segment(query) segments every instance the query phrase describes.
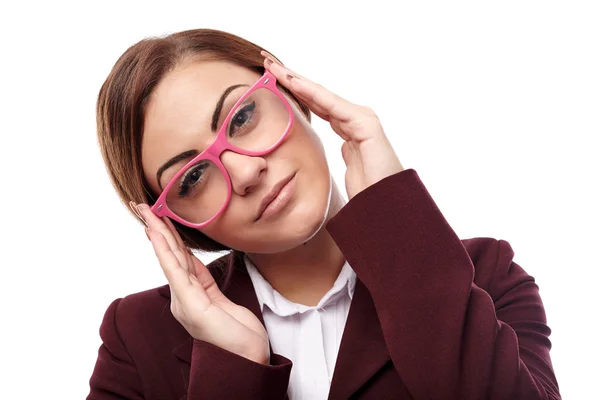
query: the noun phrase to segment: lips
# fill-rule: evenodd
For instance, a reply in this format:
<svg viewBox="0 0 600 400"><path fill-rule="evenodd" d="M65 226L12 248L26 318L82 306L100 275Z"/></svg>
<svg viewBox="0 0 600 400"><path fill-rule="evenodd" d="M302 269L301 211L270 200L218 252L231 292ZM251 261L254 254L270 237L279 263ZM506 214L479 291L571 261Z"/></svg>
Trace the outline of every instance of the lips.
<svg viewBox="0 0 600 400"><path fill-rule="evenodd" d="M260 204L257 214L256 220L260 219L264 211L273 200L278 196L282 189L284 187L295 177L295 172L287 177L281 180L274 185L272 189L263 199Z"/></svg>

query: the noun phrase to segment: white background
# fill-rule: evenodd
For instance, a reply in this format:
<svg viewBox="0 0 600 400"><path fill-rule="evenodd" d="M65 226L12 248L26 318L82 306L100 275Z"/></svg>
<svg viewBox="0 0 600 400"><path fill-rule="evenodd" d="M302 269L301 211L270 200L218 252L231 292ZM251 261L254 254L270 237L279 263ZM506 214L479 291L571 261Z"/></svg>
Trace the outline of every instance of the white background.
<svg viewBox="0 0 600 400"><path fill-rule="evenodd" d="M201 27L216 28L238 34L270 50L292 68L354 102L371 106L378 114L405 168L415 168L448 221L460 237L489 236L509 241L515 251L515 261L537 280L552 331L552 358L564 399L592 398L600 375L598 341L599 194L600 74L600 12L597 1L409 2L217 1L170 1L22 2L0 5L0 133L2 231L1 256L0 399L80 399L85 397L100 342L98 330L104 312L112 299L167 283L142 228L119 202L108 180L96 142L95 101L99 89L117 58L131 45L144 37ZM315 126L322 136L338 184L343 188L344 165L339 152L341 141L318 117Z"/></svg>

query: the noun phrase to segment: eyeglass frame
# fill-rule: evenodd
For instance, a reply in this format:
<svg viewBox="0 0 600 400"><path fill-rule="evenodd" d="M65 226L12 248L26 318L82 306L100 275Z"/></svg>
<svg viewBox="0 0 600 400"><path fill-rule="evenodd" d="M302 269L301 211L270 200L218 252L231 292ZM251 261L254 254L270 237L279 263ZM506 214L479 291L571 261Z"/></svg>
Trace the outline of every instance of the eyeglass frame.
<svg viewBox="0 0 600 400"><path fill-rule="evenodd" d="M240 98L233 106L226 117L218 132L214 141L204 150L183 166L174 176L165 187L151 209L153 213L159 217L166 216L186 226L197 229L203 228L219 217L228 205L231 199L232 187L231 179L227 170L219 158L224 151L230 151L240 154L250 156L261 156L270 153L282 143L288 135L294 122L294 113L289 103L277 86L277 81L274 75L266 70L262 77L257 80ZM278 97L284 105L289 115L288 125L280 139L268 149L260 151L251 151L242 149L232 144L227 138L226 133L227 127L238 108L252 93L259 89L268 89ZM199 161L204 159L213 162L218 168L225 179L227 186L227 196L223 204L216 214L206 221L198 224L188 221L180 217L170 209L167 203L167 196L172 185L176 183L180 176Z"/></svg>

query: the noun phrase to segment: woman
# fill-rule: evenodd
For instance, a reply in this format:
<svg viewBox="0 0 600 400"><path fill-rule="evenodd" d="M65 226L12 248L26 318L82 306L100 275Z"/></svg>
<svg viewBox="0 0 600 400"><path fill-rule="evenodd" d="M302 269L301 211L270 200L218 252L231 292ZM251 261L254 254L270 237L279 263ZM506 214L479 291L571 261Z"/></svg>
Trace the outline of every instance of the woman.
<svg viewBox="0 0 600 400"><path fill-rule="evenodd" d="M90 399L326 399L560 399L549 354L550 344L544 309L534 280L514 261L510 243L490 238L459 239L445 220L414 169L404 169L388 141L376 115L370 109L350 103L287 68L261 48L232 34L211 30L192 30L136 43L117 62L98 95L98 137L107 168L120 197L146 225L146 231L169 284L113 301L99 330L103 341L90 384ZM347 204L331 178L322 144L310 124L310 111L329 122L335 132L343 138L342 153L346 166ZM232 251L205 267L189 249Z"/></svg>

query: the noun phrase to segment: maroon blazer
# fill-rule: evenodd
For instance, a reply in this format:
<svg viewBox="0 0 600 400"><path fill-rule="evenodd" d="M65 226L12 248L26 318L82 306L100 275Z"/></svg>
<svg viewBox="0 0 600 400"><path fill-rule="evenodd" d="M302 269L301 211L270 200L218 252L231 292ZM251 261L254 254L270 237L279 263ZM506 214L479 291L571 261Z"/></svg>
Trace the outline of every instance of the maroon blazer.
<svg viewBox="0 0 600 400"><path fill-rule="evenodd" d="M355 196L326 226L358 277L331 384L329 399L489 399L508 400L561 399L549 354L551 346L544 308L534 279L512 260L514 253L508 241L483 237L460 240L439 210L414 169L408 169L384 179ZM285 399L292 362L281 355L272 354L269 365L262 365L202 341L193 339L171 314L168 285L115 300L108 308L100 329L102 343L90 383L91 389L88 399L261 399ZM212 262L209 267L224 294L234 302L250 309L263 321L256 295L240 254L235 251Z"/></svg>

